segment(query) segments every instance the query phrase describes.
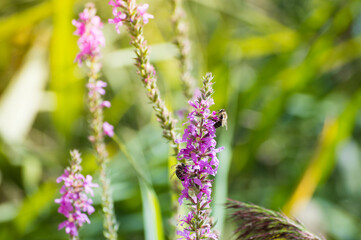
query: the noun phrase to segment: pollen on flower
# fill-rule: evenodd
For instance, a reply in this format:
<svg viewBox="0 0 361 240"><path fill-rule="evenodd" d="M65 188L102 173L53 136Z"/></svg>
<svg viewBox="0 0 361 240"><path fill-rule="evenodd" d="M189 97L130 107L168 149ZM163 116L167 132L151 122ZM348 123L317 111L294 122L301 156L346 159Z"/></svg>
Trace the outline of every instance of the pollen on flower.
<svg viewBox="0 0 361 240"><path fill-rule="evenodd" d="M61 187L60 192L62 196L58 199L55 199L55 203L59 204L58 212L64 215L67 219L58 225L58 230L65 228L65 232L71 236L78 236L78 230L85 222L90 223L88 216L92 214L95 211L92 205L92 199L88 198L87 194L93 195L93 188L99 185L92 183L92 177L88 174L85 178L81 173L81 159L80 154L76 149L71 152L71 166L64 170L64 173L57 179L57 183L64 182L64 185Z"/></svg>

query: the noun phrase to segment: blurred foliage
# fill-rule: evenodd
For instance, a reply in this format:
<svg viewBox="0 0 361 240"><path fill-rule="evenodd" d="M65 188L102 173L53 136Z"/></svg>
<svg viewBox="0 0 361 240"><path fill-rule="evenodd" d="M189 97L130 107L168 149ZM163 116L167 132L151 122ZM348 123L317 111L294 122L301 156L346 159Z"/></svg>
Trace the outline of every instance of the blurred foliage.
<svg viewBox="0 0 361 240"><path fill-rule="evenodd" d="M227 148L219 157L221 166L215 184L214 216L219 220L217 228L222 231L223 239L230 239L235 228L226 217L223 205L227 197L250 202L297 216L312 231L329 239L351 240L361 239L361 173L361 97L359 76L361 72L361 1L351 0L187 0L185 4L190 24L194 76L198 79L209 70L215 75L215 109L226 108L229 116L228 131L219 129L219 144ZM76 147L83 153L84 173L98 175L92 149L87 139L88 126L84 95L86 78L85 67L80 68L73 63L77 49L71 21L83 8L85 1L63 0L40 1L30 0L2 0L0 4L0 174L0 239L66 239L65 231L57 231L57 224L63 220L53 201L60 187L54 182L68 163L68 151ZM106 99L111 99L112 108L105 110L105 119L115 126L117 136L124 144L122 149L110 138L107 146L111 156L110 174L119 228L119 239L150 239L163 231L166 240L170 235L171 197L169 189L168 159L171 153L146 98L132 61L134 56L126 33L116 34L112 26L105 24L104 30L107 42L104 52L103 79L109 82ZM166 0L153 0L148 11L156 16L146 27L145 34L152 46L151 58L157 69L160 89L170 109L177 111L188 107L181 91L176 47L172 45L171 4ZM83 239L102 239L102 221L99 209L100 195L98 190L94 199L98 211L91 216L92 224L84 227L80 233ZM94 1L104 22L111 16L111 8L103 1ZM139 172L146 176L147 182L139 176ZM128 162L129 154L136 163ZM184 119L179 119L179 130Z"/></svg>

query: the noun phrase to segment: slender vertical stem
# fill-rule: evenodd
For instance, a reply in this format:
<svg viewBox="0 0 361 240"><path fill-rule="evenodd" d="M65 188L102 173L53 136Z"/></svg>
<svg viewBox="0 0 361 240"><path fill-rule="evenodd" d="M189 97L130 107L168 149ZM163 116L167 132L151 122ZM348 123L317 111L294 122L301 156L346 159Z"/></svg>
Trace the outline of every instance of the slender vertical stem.
<svg viewBox="0 0 361 240"><path fill-rule="evenodd" d="M100 179L102 190L102 209L104 217L104 236L108 239L113 240L117 240L117 226L115 216L113 203L111 195L110 182L107 176L107 172L108 154L104 141L104 134L102 128L104 122L103 117L103 110L100 104L102 100L97 92L93 90L93 94L89 96L89 106L91 117L90 125L92 133L92 135L94 138L92 142L94 148L97 154L98 162L100 169ZM98 69L96 59L92 57L90 64L90 68L89 83L95 84L98 77Z"/></svg>
<svg viewBox="0 0 361 240"><path fill-rule="evenodd" d="M108 160L108 153L105 146L104 139L104 134L113 135L112 126L106 122L103 121L103 107L109 107L111 102L105 101L103 102L101 95L105 94L105 90L102 88L106 86L106 83L98 79L101 66L99 59L101 58L101 47L105 45L105 41L102 30L103 24L100 18L96 14L96 9L94 3L88 3L83 12L79 14L79 19L71 22L77 28L74 34L79 36L78 45L80 50L75 59L80 64L84 62L89 68L89 78L87 86L89 90L88 97L88 104L90 115L90 124L91 134L89 137L97 156L98 162L100 169L100 179L102 187L102 208L104 215L104 237L111 240L117 240L117 227L115 219L114 209L110 191L110 183L106 173L106 167Z"/></svg>
<svg viewBox="0 0 361 240"><path fill-rule="evenodd" d="M189 100L193 97L194 83L195 81L191 73L192 69L191 54L191 45L188 34L188 25L186 13L182 5L182 0L172 0L173 10L173 15L172 20L175 31L175 35L174 42L179 50L179 56L181 72L181 76L180 78L182 82L183 86L183 92L186 98Z"/></svg>
<svg viewBox="0 0 361 240"><path fill-rule="evenodd" d="M200 239L199 232L199 226L200 228L199 223L199 219L197 219L196 227L195 231L196 235L196 240L199 240ZM199 218L200 214L200 201L198 198L197 203L197 212L196 216L198 216Z"/></svg>
<svg viewBox="0 0 361 240"><path fill-rule="evenodd" d="M147 91L146 95L152 103L154 111L163 131L163 137L170 141L175 154L178 154L179 150L179 146L176 142L175 121L166 106L160 94L157 84L156 72L154 66L150 63L149 56L149 47L143 33L144 23L137 10L137 3L133 0L123 1L124 5L120 7L129 20L124 22L127 27L128 31L131 36L131 44L134 46L136 55L136 62L135 64L138 69L138 73L141 77L142 82Z"/></svg>
<svg viewBox="0 0 361 240"><path fill-rule="evenodd" d="M79 236L70 236L70 240L79 240Z"/></svg>
<svg viewBox="0 0 361 240"><path fill-rule="evenodd" d="M149 46L145 38L143 33L145 21L144 20L144 15L141 14L139 10L140 5L137 5L135 0L124 0L120 4L112 3L113 7L121 9L117 12L125 15L120 15L124 19L122 23L126 26L131 38L131 44L134 48L136 56L135 61L136 59L135 66L136 66L142 82L146 90L146 94L151 103L158 121L163 131L163 137L169 141L175 156L179 153L179 145L176 141L177 138L175 128L175 120L172 116L171 112L168 110L157 86L157 80L155 68L150 62L149 57ZM178 191L179 193L180 184L178 178L171 178L171 188L173 193L172 200L172 209L175 213L173 217L174 219L178 216L179 206L175 196ZM174 157L170 157L169 163L170 162L174 161Z"/></svg>

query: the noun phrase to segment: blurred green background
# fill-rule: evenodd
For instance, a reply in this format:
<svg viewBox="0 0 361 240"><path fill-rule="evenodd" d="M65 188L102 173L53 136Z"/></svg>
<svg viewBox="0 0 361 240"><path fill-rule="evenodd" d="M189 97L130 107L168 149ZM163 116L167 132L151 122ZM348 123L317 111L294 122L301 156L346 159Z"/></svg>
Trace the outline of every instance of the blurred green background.
<svg viewBox="0 0 361 240"><path fill-rule="evenodd" d="M227 214L222 205L227 197L238 200L251 202L296 216L314 232L329 239L352 240L361 239L361 111L361 80L361 1L329 0L186 0L185 5L190 25L194 71L198 86L202 75L211 70L215 76L214 110L225 108L229 115L228 130L218 129L218 146L225 146L226 150L219 154L220 166L215 183L213 213L218 222L217 228L222 231L222 239L230 239L235 228L226 218ZM89 142L85 98L86 69L73 63L77 50L76 39L71 22L84 7L85 1L61 0L46 1L24 0L1 0L0 8L0 239L67 239L64 230L57 232L57 224L65 219L58 213L54 198L59 196L59 185L54 182L68 163L70 149L77 148L82 152L84 173L98 175L96 162ZM150 179L160 205L165 240L170 234L170 193L167 161L171 153L168 144L161 136L161 131L135 69L130 39L124 30L117 36L112 25L105 24L104 28L107 44L103 51L103 65L102 78L108 82L106 99L110 99L113 106L105 111L105 120L114 125L118 136L125 143L127 150ZM145 214L152 214L135 172L115 143L108 138L108 149L111 155L109 175L111 179L116 213L119 224L119 239L152 239ZM173 35L170 0L151 0L149 10L156 18L146 25L145 34L151 47L151 59L158 73L158 84L168 107L174 112L187 107L179 79L178 50L172 43ZM97 189L95 200L97 211L91 217L92 223L81 230L80 234L83 239L103 239L99 189ZM111 10L106 1L94 1L104 23L111 15ZM179 119L178 126L180 132L183 119Z"/></svg>

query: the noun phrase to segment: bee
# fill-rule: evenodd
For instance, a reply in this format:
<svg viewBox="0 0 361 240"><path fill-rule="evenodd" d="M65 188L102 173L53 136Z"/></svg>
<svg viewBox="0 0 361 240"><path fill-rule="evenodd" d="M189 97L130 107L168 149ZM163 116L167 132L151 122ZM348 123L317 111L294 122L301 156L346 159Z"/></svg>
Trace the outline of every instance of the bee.
<svg viewBox="0 0 361 240"><path fill-rule="evenodd" d="M185 164L183 163L179 164L176 167L175 173L179 180L180 179L182 181L184 181L187 174L187 168Z"/></svg>
<svg viewBox="0 0 361 240"><path fill-rule="evenodd" d="M225 126L227 131L227 119L228 117L226 111L223 109L222 109L218 111L218 121L215 122L214 127L216 128L223 127Z"/></svg>

